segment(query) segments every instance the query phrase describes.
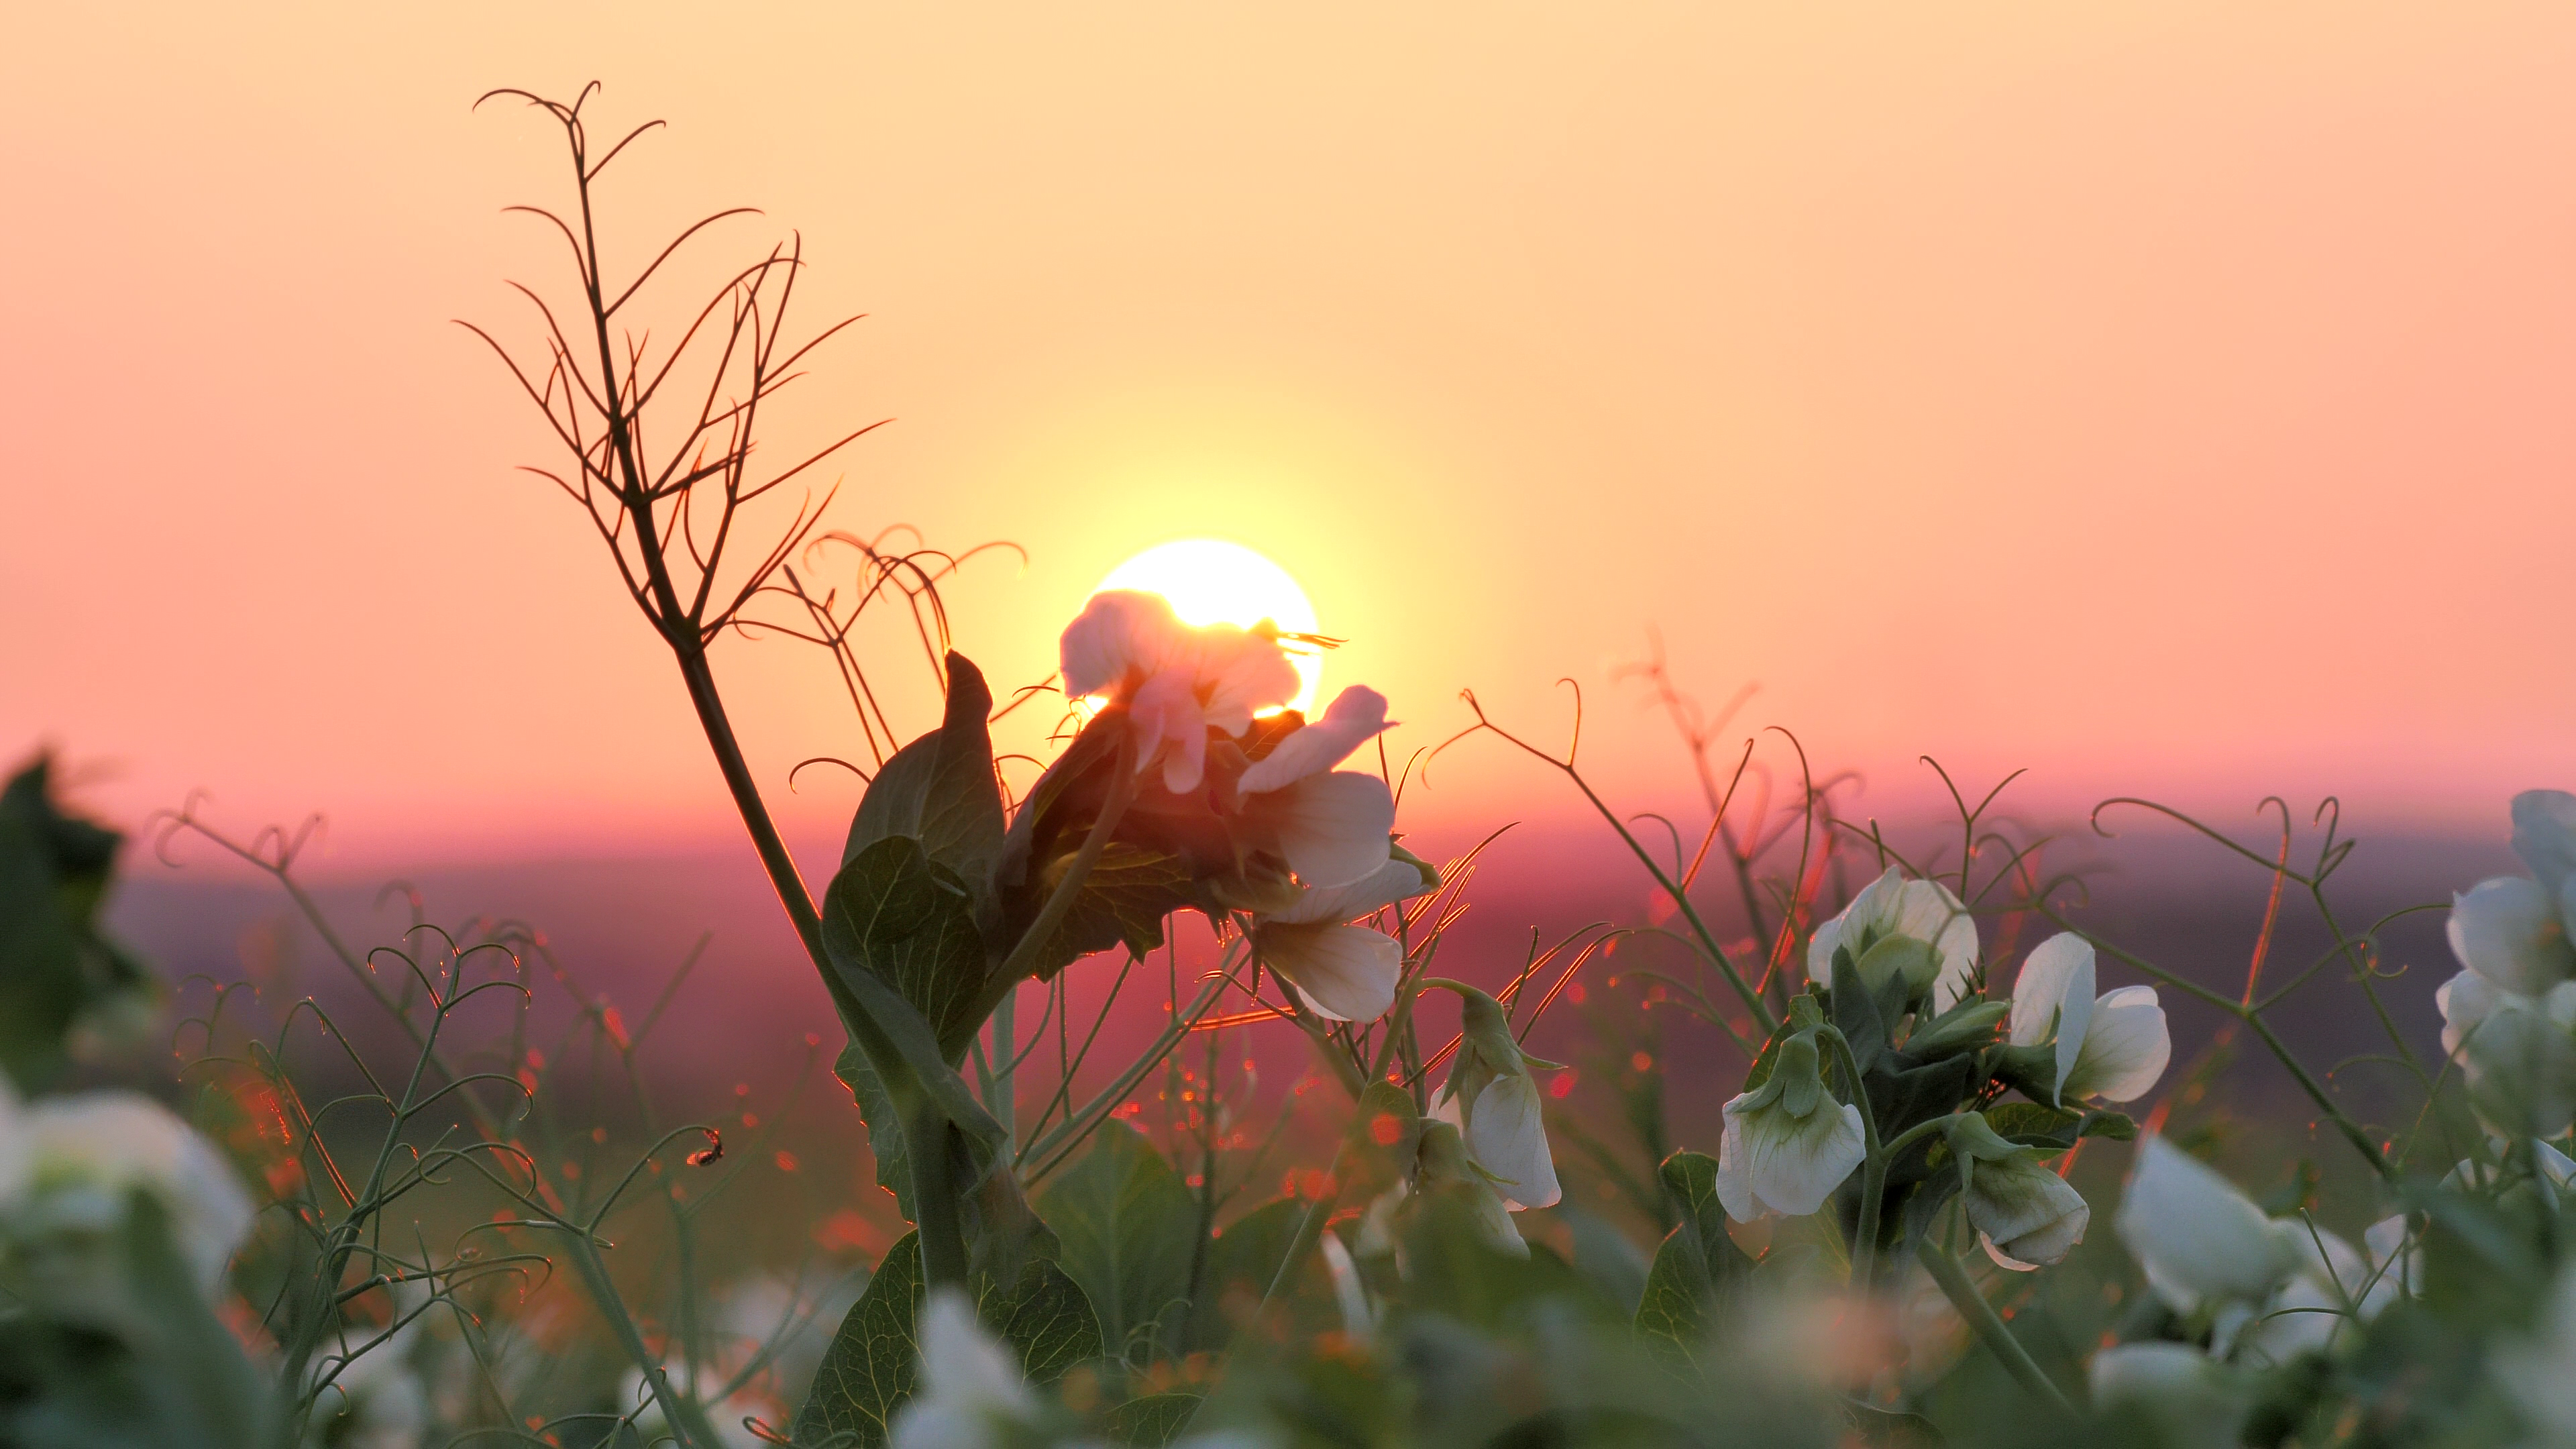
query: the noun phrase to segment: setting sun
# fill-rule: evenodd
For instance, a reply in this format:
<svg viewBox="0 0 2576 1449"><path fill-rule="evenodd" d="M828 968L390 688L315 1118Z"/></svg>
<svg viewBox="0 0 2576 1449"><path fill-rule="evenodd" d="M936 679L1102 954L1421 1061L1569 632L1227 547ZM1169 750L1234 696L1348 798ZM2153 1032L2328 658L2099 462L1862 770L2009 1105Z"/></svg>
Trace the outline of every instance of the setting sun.
<svg viewBox="0 0 2576 1449"><path fill-rule="evenodd" d="M1093 592L1130 589L1162 594L1184 622L1194 625L1229 623L1245 627L1270 619L1286 634L1318 633L1318 621L1308 597L1288 571L1249 547L1214 539L1185 539L1158 545L1130 557L1102 579ZM1311 714L1320 686L1323 662L1320 649L1292 646L1289 654L1301 680L1300 692L1289 706Z"/></svg>

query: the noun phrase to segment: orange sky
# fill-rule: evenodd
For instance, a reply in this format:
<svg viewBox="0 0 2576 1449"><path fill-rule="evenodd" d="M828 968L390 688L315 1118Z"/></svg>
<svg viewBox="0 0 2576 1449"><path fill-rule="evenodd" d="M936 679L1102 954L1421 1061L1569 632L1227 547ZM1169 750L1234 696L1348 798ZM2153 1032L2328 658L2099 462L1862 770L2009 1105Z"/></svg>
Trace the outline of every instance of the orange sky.
<svg viewBox="0 0 2576 1449"><path fill-rule="evenodd" d="M1006 682L1044 674L1058 625L1119 557L1177 535L1237 538L1295 571L1348 647L1333 679L1376 681L1421 738L1461 723L1460 686L1553 736L1560 674L1593 690L1587 753L1627 801L1669 796L1678 761L1607 676L1659 625L1683 674L1713 699L1760 680L1746 723L1793 725L1820 760L1870 767L1879 810L1921 805L1920 751L1979 775L2031 764L2039 805L2127 789L2240 808L2254 793L2339 790L2377 815L2496 829L2508 790L2576 780L2566 603L2576 458L2576 6L2235 3L2060 5L1408 5L828 6L44 7L16 15L0 71L0 418L11 444L0 496L0 751L52 740L110 774L89 798L129 821L199 785L238 823L328 810L343 860L651 847L730 828L683 699L574 514L509 465L544 455L504 379L450 317L527 329L501 278L556 279L560 256L502 204L561 197L558 151L530 115L468 104L485 87L609 85L599 115L674 123L622 165L611 213L628 259L683 213L743 202L767 211L724 245L803 230L810 312L867 311L778 448L837 419L897 419L850 454L841 520L1030 547L953 593L960 643ZM719 657L763 777L854 744L822 660L783 646L727 643ZM1407 808L1450 823L1563 814L1563 790L1490 751L1448 761ZM811 772L789 812L809 831L848 811L849 784Z"/></svg>

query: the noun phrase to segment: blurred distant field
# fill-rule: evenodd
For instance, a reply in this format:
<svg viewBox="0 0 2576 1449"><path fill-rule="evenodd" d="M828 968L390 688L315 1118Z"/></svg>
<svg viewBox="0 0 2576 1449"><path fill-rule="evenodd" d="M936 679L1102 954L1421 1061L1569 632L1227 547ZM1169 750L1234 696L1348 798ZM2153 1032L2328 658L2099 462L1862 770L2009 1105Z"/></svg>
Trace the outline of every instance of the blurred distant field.
<svg viewBox="0 0 2576 1449"><path fill-rule="evenodd" d="M404 877L431 920L463 935L480 922L520 921L539 930L573 990L615 1003L627 1024L639 1021L702 935L707 947L666 1011L646 1054L663 1117L735 1126L774 1111L813 1058L800 1102L773 1139L823 1197L876 1199L858 1114L827 1070L842 1034L749 852L723 840L699 854L441 866ZM2057 829L2046 868L2085 872L2092 900L2075 918L2130 950L2235 996L2260 929L2269 876L2214 844L2133 812L2105 817L2120 835L2095 838L2077 821ZM116 927L170 975L257 980L265 993L314 992L364 1041L370 1009L270 882L183 847L183 870L142 859L113 904ZM1485 853L1466 896L1472 907L1442 943L1441 970L1498 988L1526 958L1533 931L1547 943L1594 922L1641 927L1655 919L1643 876L1607 831L1509 832ZM1635 1025L1659 1026L1674 1142L1711 1149L1743 1063L1714 1029L1672 1011L1629 1025L1635 991L1604 991L1624 968L1674 964L1651 937L1633 937L1583 967L1584 990L1558 1003L1532 1040L1533 1049L1579 1065L1564 1105L1586 1118L1614 1110L1586 1064L1625 1059ZM2500 830L2475 840L2421 834L2377 836L2356 820L2360 844L2333 879L2348 930L2514 867ZM2307 1061L2322 1066L2385 1050L2387 1040L2347 978L2331 965L2293 997L2278 1022ZM2437 1060L2439 1023L2429 988L2453 969L2438 912L2396 919L2383 932L2384 961L2407 975L2383 993L2402 1031ZM382 878L320 876L312 886L347 941L361 949L394 942L409 917L403 897ZM1264 1103L1279 1103L1311 1066L1306 1047L1284 1023L1228 1032L1229 1057L1248 1041ZM1092 1091L1154 1033L1164 992L1132 992L1106 1026L1082 1082ZM2238 1050L2227 1068L2238 1108L2250 1116L2301 1107L2269 1056ZM2325 939L2293 886L2271 951L2267 988L2312 963ZM2169 990L2178 1084L2219 1026L2212 1010ZM1118 967L1104 954L1071 967L1078 1038ZM2385 1067L2346 1065L2331 1080L2369 1122ZM2045 931L2026 925L2017 944L1989 925L1988 954L2011 962ZM809 875L819 878L836 857L836 841L797 842ZM568 1021L571 995L549 987L538 994L540 1020ZM1890 836L1910 852L1938 850L1943 831L1895 829ZM1723 935L1732 885L1696 892ZM1183 932L1183 971L1207 963L1205 935ZM2258 822L2228 822L2248 847L2267 850ZM1436 859L1474 842L1418 841ZM1037 1018L1038 991L1023 996L1022 1029ZM1159 984L1168 967L1160 954L1140 968ZM2105 985L2135 977L2106 960ZM1603 1041L1604 1020L1624 1035Z"/></svg>

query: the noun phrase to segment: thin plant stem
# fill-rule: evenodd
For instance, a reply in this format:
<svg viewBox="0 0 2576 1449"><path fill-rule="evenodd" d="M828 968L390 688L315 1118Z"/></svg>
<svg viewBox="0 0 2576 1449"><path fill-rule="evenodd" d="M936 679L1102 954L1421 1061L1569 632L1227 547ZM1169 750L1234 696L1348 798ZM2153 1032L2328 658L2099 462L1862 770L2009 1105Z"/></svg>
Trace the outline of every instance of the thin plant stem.
<svg viewBox="0 0 2576 1449"><path fill-rule="evenodd" d="M1869 1292L1874 1279L1886 1176L1891 1150L1881 1143L1879 1129L1849 1043L1838 1029L1827 1025L1818 1033L1833 1044L1862 1120L1865 1137L1865 1156L1862 1169L1862 1190L1857 1231L1851 1257L1850 1284L1856 1291Z"/></svg>
<svg viewBox="0 0 2576 1449"><path fill-rule="evenodd" d="M1927 1237L1916 1241L1916 1256L1960 1314L2005 1369L2026 1391L2064 1416L2072 1417L2074 1409L2063 1393L2034 1362L1950 1253Z"/></svg>

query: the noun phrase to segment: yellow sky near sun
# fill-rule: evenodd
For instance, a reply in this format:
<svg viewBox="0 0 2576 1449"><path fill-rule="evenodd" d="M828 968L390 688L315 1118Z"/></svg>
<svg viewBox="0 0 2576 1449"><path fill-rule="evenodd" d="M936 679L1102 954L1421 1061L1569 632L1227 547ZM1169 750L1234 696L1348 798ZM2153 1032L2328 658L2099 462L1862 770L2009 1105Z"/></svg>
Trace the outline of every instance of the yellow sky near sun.
<svg viewBox="0 0 2576 1449"><path fill-rule="evenodd" d="M1743 725L1789 724L1821 760L1869 767L1885 809L1919 797L1917 753L1986 777L2025 763L2048 802L2125 790L2236 804L2274 788L2489 829L2513 787L2576 781L2560 606L2576 488L2576 11L2562 5L2140 4L1127 7L63 6L18 15L0 69L0 421L12 441L0 501L0 751L50 740L119 772L93 798L129 820L202 784L241 821L329 810L350 858L632 848L731 828L678 687L573 514L511 465L544 458L543 439L453 316L533 335L501 279L555 280L560 253L502 205L561 198L559 155L531 116L467 103L488 86L609 84L599 114L673 122L619 165L608 210L623 258L700 209L759 205L722 247L803 234L808 317L868 312L779 421L781 449L840 420L895 419L851 453L836 517L862 531L906 521L941 546L1013 539L1029 565L986 556L949 593L957 639L1005 688L1047 672L1055 629L1120 558L1170 538L1227 538L1279 561L1311 594L1339 682L1375 683L1419 742L1463 725L1462 686L1549 739L1565 730L1561 675L1589 691L1585 750L1621 797L1652 804L1685 783L1664 733L1610 677L1659 628L1682 677L1715 701L1759 680ZM831 670L790 645L727 641L719 658L762 775L855 747ZM1455 751L1406 807L1460 823L1562 813L1563 790L1523 763ZM850 808L847 784L806 772L786 809L813 830Z"/></svg>

